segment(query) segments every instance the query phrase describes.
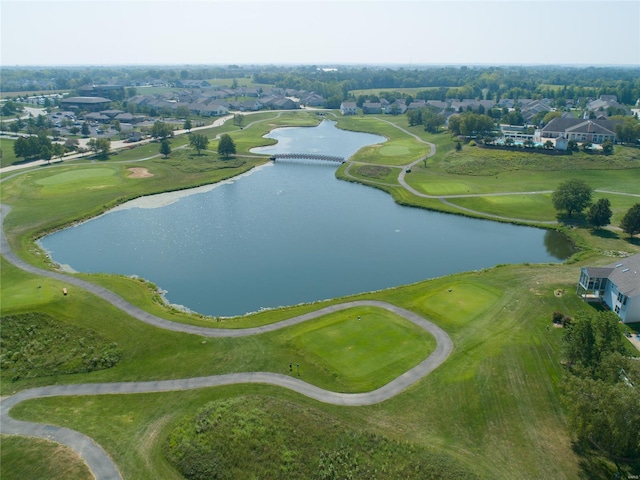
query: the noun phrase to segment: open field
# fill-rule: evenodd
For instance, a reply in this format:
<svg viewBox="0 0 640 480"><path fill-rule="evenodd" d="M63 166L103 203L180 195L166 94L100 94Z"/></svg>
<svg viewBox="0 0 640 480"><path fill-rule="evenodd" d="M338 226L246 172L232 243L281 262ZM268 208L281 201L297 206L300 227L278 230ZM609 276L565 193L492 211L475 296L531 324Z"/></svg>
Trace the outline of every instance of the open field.
<svg viewBox="0 0 640 480"><path fill-rule="evenodd" d="M273 435L272 421L253 416L258 404L276 418L298 409L297 435L318 440L297 450L285 444L292 455L327 448L322 435L327 424L342 436L331 438L362 459L362 438L378 438L377 445L387 445L374 465L395 465L396 441L434 467L459 468L459 478L513 479L515 471L520 478L585 479L580 455L573 450L559 393L561 329L547 328L554 310L571 316L592 309L574 294L580 264L600 265L612 262L616 252L640 252L640 246L616 234L577 229L570 235L585 250L564 265L510 265L449 276L349 298L384 300L432 320L451 336L455 349L444 364L397 397L369 407L344 407L321 403L281 388L261 385L240 385L167 393L50 398L23 402L11 410L14 417L66 426L90 435L112 456L126 479L182 478L164 456L164 447L175 427L211 402L232 402L238 419L255 419L269 431L252 430L235 421L220 426L223 438L244 433L262 444L284 445ZM433 338L387 311L365 307L347 310L277 332L244 338L211 339L157 329L136 320L85 291L75 288L69 296L62 296L60 281L27 274L2 259L0 301L3 316L38 311L71 328L82 326L117 344L123 355L117 366L100 371L11 380L2 372L1 395L41 385L186 378L231 372L266 371L296 376L298 362L302 380L337 391L367 391L391 380L430 354L435 345ZM157 154L158 143L95 162L77 162L29 170L2 184L1 200L13 208L5 223L8 238L19 257L44 268L48 265L31 240L48 231L97 214L124 200L149 193L187 188L228 178L265 161L239 156L226 161L209 152L199 156L189 149L174 151L169 159L134 160ZM427 192L463 193L464 187L491 194L516 188L520 191L545 190L561 176L581 175L597 188L633 193L638 172L637 157L622 155L615 159L621 170L575 168L545 171L517 167L492 176L447 172L449 163L465 165L465 157L451 159L452 143L445 135L429 135L420 127L409 128L404 117L388 119L438 147L438 155L406 176L411 185ZM437 199L416 198L393 181L394 165L405 165L427 154L430 148L385 122L366 117L347 119L346 128L385 135L390 139L387 150L358 152L353 170L367 180L386 182L396 186L380 186L403 202L455 212ZM172 310L161 304L152 285L130 278L102 275L79 275L108 288L151 313L182 323L230 328L268 324L347 299L278 309L222 321ZM227 125L206 133L212 139L221 132L231 132L241 154L266 141L261 135L278 125L315 125L321 118L313 114L268 113L247 116L244 130ZM547 194L523 197L497 196L450 199L483 211L555 218L546 206ZM11 438L1 461L21 466L23 452L41 448L34 439L14 445ZM604 194L612 201L616 221L633 197ZM145 167L153 177L129 178L130 167ZM185 140L176 137L171 148ZM40 472L22 478L41 478Z"/></svg>

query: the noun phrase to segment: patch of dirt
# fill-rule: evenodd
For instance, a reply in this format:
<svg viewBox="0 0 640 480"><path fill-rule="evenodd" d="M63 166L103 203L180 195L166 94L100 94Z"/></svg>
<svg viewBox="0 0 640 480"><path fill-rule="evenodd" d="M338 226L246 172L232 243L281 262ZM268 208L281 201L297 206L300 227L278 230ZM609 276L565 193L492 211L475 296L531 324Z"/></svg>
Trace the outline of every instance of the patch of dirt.
<svg viewBox="0 0 640 480"><path fill-rule="evenodd" d="M562 297L564 293L564 289L557 289L554 291L554 295L557 297Z"/></svg>
<svg viewBox="0 0 640 480"><path fill-rule="evenodd" d="M128 176L128 178L146 178L154 176L154 174L150 172L147 168L133 167L135 168L131 168L127 169L131 172Z"/></svg>

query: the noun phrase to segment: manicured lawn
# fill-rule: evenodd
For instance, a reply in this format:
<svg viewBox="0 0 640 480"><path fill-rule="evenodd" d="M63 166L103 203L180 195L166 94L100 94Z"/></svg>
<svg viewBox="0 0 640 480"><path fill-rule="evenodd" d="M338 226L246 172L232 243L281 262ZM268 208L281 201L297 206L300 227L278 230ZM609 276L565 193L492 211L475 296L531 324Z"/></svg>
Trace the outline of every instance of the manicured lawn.
<svg viewBox="0 0 640 480"><path fill-rule="evenodd" d="M556 211L553 207L550 194L544 194L542 195L509 195L484 197L452 198L447 200L452 203L475 211L514 218L518 218L530 220L545 221L555 219Z"/></svg>
<svg viewBox="0 0 640 480"><path fill-rule="evenodd" d="M451 334L455 349L449 359L433 373L398 397L371 407L347 408L320 404L284 390L265 386L237 386L177 393L76 398L53 398L22 403L14 411L14 416L66 425L89 434L108 450L128 478L174 478L161 454L162 441L181 416L196 412L206 401L250 394L287 399L302 408L309 406L321 410L343 425L400 439L418 447L449 454L482 478L511 478L514 470L530 478L576 478L579 470L578 461L566 432L562 407L558 399L560 329L546 329L555 310L572 314L590 307L571 294L578 266L507 266L448 277L359 297L386 300L433 318ZM346 319L330 318L282 333L281 339L299 354L302 377L306 380L314 358L327 354L325 366L339 375L339 365L360 368L329 340L333 337L348 349L348 338L363 337L355 314L360 313L362 325L374 311L342 311ZM252 358L270 355L263 338L254 338L252 342L224 350L224 354L216 360L205 354L209 347L199 349L197 340L189 347L213 374L221 362L234 369L246 369ZM155 371L180 368L186 357L177 354L179 337L173 333L171 350L166 343L156 365L143 378ZM148 330L145 343L156 343L164 333ZM280 356L286 375L290 356ZM557 298L553 292L562 287L568 294ZM139 342L135 348L132 341L126 349L148 349ZM203 372L194 363L188 366L196 374ZM122 327L109 321L113 333ZM313 426L300 424L302 431ZM129 321L129 329L138 323ZM338 327L332 332L329 323Z"/></svg>
<svg viewBox="0 0 640 480"><path fill-rule="evenodd" d="M3 168L9 166L23 159L16 157L14 152L13 145L15 144L15 140L6 138L0 138L0 148L2 152L2 156L0 159L0 167Z"/></svg>
<svg viewBox="0 0 640 480"><path fill-rule="evenodd" d="M337 378L341 378L347 384L359 385L362 390L369 390L393 380L401 372L408 370L428 356L435 347L435 341L422 330L387 311L373 308L363 308L355 310L347 310L301 326L283 333L296 349L307 352L304 359ZM303 365L303 372L308 369Z"/></svg>
<svg viewBox="0 0 640 480"><path fill-rule="evenodd" d="M357 162L386 165L406 165L426 155L430 152L429 146L420 142L393 126L392 122L386 118L382 119L372 116L347 116L338 118L338 127L350 130L372 133L386 137L387 141L383 143L362 148L362 149L350 159Z"/></svg>

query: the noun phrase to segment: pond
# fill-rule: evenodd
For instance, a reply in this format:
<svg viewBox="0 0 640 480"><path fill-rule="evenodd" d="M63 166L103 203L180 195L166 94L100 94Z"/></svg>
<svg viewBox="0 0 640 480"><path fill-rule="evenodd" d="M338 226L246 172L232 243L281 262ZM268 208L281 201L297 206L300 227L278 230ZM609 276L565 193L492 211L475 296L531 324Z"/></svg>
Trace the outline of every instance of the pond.
<svg viewBox="0 0 640 480"><path fill-rule="evenodd" d="M43 238L40 243L55 261L75 271L116 273L144 277L165 290L167 301L207 315L234 316L263 309L320 300L391 287L458 272L486 268L502 263L559 262L571 254L567 240L555 232L399 206L384 191L335 179L336 163L309 161L280 161L258 168L233 180L184 192L155 195L124 204L102 216ZM260 150L265 153L315 153L348 157L364 146L385 141L382 137L339 130L327 120L317 127L275 129L269 136L278 139L278 145Z"/></svg>

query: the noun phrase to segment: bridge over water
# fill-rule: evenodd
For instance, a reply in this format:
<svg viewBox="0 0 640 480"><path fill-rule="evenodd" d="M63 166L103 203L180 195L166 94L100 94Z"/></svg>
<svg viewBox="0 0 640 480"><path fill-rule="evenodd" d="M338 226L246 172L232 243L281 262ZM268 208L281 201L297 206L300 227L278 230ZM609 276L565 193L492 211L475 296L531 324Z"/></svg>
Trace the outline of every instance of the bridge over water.
<svg viewBox="0 0 640 480"><path fill-rule="evenodd" d="M275 161L279 159L300 159L311 160L328 161L341 163L345 163L345 158L337 156L315 154L301 153L288 153L286 154L275 154L270 157L270 160Z"/></svg>

